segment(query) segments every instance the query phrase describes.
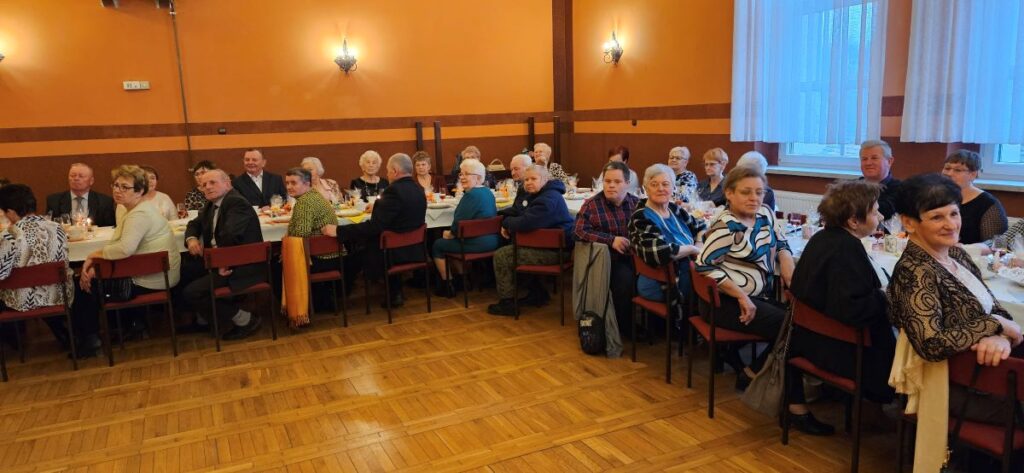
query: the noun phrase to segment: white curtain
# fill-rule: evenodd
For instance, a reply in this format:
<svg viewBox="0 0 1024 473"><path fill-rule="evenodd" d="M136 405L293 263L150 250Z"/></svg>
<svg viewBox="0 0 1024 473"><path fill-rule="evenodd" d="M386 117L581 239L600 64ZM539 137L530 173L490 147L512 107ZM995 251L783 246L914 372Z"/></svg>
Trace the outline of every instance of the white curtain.
<svg viewBox="0 0 1024 473"><path fill-rule="evenodd" d="M731 136L733 141L791 142L834 144L856 143L879 137L888 0L735 0L732 93Z"/></svg>
<svg viewBox="0 0 1024 473"><path fill-rule="evenodd" d="M911 142L958 142L1016 144L1024 143L1024 0L914 0L901 140Z"/></svg>

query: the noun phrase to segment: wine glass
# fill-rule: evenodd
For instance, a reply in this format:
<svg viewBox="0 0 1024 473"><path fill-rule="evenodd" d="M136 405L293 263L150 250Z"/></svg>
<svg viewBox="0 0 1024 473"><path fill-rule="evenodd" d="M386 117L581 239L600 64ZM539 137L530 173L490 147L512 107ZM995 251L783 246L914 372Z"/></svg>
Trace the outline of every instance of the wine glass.
<svg viewBox="0 0 1024 473"><path fill-rule="evenodd" d="M66 229L72 225L72 215L65 213L59 216L58 219L59 223Z"/></svg>
<svg viewBox="0 0 1024 473"><path fill-rule="evenodd" d="M186 204L182 203L177 203L176 206L177 214L179 219L183 219L188 217L188 210Z"/></svg>
<svg viewBox="0 0 1024 473"><path fill-rule="evenodd" d="M569 176L568 175L567 179L569 190L569 192L574 193L577 187L578 178L578 174L573 174Z"/></svg>
<svg viewBox="0 0 1024 473"><path fill-rule="evenodd" d="M272 216L277 216L281 211L284 200L280 195L274 194L270 199L270 204Z"/></svg>
<svg viewBox="0 0 1024 473"><path fill-rule="evenodd" d="M71 216L72 219L75 224L82 224L87 217L87 211L83 208L79 208L74 210Z"/></svg>

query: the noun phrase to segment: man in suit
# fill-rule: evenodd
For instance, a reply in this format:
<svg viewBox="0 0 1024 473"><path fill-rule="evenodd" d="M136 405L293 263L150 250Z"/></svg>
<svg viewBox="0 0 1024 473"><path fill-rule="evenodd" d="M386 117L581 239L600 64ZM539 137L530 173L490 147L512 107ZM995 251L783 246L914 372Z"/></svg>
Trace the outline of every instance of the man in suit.
<svg viewBox="0 0 1024 473"><path fill-rule="evenodd" d="M94 174L91 167L83 163L76 163L71 165L68 176L69 191L52 194L47 197L46 211L55 217L65 214L70 214L83 207L87 212L88 217L96 226L115 226L115 204L111 197L91 190L94 180Z"/></svg>
<svg viewBox="0 0 1024 473"><path fill-rule="evenodd" d="M365 265L364 269L372 279L383 275L384 254L379 245L379 238L382 231L407 232L417 229L425 222L426 200L423 190L412 178L413 166L411 158L407 154L399 153L390 157L387 164L387 177L390 184L380 195L374 204L370 219L357 224L347 225L325 225L321 230L324 235L335 236L340 242L361 244L365 246L364 257ZM414 246L392 250L392 261L396 263L418 261L424 261L425 256L421 247ZM392 277L389 283L393 289L391 307L401 306L404 302L399 277Z"/></svg>
<svg viewBox="0 0 1024 473"><path fill-rule="evenodd" d="M884 140L869 140L861 143L860 156L860 163L863 177L861 179L882 185L882 192L878 201L879 209L885 220L889 220L896 213L895 204L900 181L892 176L891 169L894 159L891 148ZM880 226L884 227L884 222Z"/></svg>
<svg viewBox="0 0 1024 473"><path fill-rule="evenodd" d="M243 162L245 173L235 178L232 183L235 190L239 193L253 206L266 207L270 205L270 199L274 194L286 198L287 194L284 182L281 176L264 171L266 160L259 149L248 149L243 156Z"/></svg>
<svg viewBox="0 0 1024 473"><path fill-rule="evenodd" d="M196 311L196 319L189 331L208 331L207 321L210 316L210 275L205 269L202 257L204 248L235 246L263 241L258 216L243 196L231 188L231 182L224 170L210 170L201 177L201 188L208 202L193 220L188 223L185 234L185 242L189 255L182 262L182 282L186 282L182 294L184 301ZM250 337L261 325L260 317L240 308L237 300L218 299L217 314L230 314L234 327L223 336L224 340L235 340ZM259 263L222 270L214 276L214 285L218 287L229 286L234 292L265 280L263 269Z"/></svg>

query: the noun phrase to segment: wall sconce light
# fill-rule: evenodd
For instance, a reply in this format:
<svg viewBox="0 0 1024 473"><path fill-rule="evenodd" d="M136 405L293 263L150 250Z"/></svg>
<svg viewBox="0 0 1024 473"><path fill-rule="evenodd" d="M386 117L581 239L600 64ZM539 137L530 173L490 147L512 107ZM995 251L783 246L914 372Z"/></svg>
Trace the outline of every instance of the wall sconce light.
<svg viewBox="0 0 1024 473"><path fill-rule="evenodd" d="M604 44L603 49L603 59L605 63L612 63L613 65L617 65L624 51L617 39L614 30L612 33L612 39Z"/></svg>
<svg viewBox="0 0 1024 473"><path fill-rule="evenodd" d="M341 50L334 60L334 62L338 65L340 69L344 71L346 75L350 72L357 70L357 58L354 50L350 51L347 46L347 39L343 39L343 44Z"/></svg>
<svg viewBox="0 0 1024 473"><path fill-rule="evenodd" d="M5 57L4 54L0 53L0 62L2 62Z"/></svg>

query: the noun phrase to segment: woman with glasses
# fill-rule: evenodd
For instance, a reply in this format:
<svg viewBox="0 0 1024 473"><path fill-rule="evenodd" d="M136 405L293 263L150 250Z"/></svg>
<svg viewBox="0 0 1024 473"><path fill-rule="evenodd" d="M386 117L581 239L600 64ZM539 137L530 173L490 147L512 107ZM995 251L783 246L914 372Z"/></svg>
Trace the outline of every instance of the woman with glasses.
<svg viewBox="0 0 1024 473"><path fill-rule="evenodd" d="M81 272L80 283L83 290L92 294L92 283L95 276L95 259L118 260L127 258L136 254L167 252L169 264L168 282L173 287L178 283L180 275L180 250L177 246L169 223L160 213L152 201L143 198L149 190L147 177L144 170L134 165L123 165L116 168L111 172L113 197L116 204L123 206L127 212L119 213L116 227L112 236L106 246L88 255ZM156 273L132 278L132 295L138 295L165 290L165 282L163 273ZM134 335L144 331L144 318L134 317L129 322L129 329Z"/></svg>
<svg viewBox="0 0 1024 473"><path fill-rule="evenodd" d="M457 239L459 222L466 220L480 219L494 217L497 213L495 198L492 192L483 185L486 172L485 166L477 159L465 159L460 165L459 179L464 193L455 210L451 227L443 232L442 238L434 241L432 251L434 261L440 275L439 284L437 291L438 295L444 297L454 297L455 289L447 279L446 264L444 257L445 253L458 253L462 250ZM492 251L498 247L499 237L495 234L466 239L464 249L468 253Z"/></svg>
<svg viewBox="0 0 1024 473"><path fill-rule="evenodd" d="M705 153L703 157L705 172L707 176L706 180L699 182L697 189L698 194L701 199L705 201L711 201L717 206L721 206L725 204L725 197L722 188L722 182L724 178L724 170L729 160L728 156L722 148L713 148Z"/></svg>
<svg viewBox="0 0 1024 473"><path fill-rule="evenodd" d="M185 197L185 204L188 210L202 210L207 201L203 193L199 188L201 176L211 170L218 169L212 161L204 160L199 162L189 170L195 180L196 186L187 193Z"/></svg>
<svg viewBox="0 0 1024 473"><path fill-rule="evenodd" d="M1005 209L999 201L991 194L976 187L974 183L979 174L981 159L977 152L962 149L954 152L945 159L942 174L952 180L960 188L962 193L960 243L965 244L971 244L986 241L1007 231L1008 221Z"/></svg>
<svg viewBox="0 0 1024 473"><path fill-rule="evenodd" d="M690 150L684 146L676 146L669 151L667 165L675 172L675 187L684 202L688 202L688 196L696 192L698 182L695 174L687 169L688 163L691 156Z"/></svg>

